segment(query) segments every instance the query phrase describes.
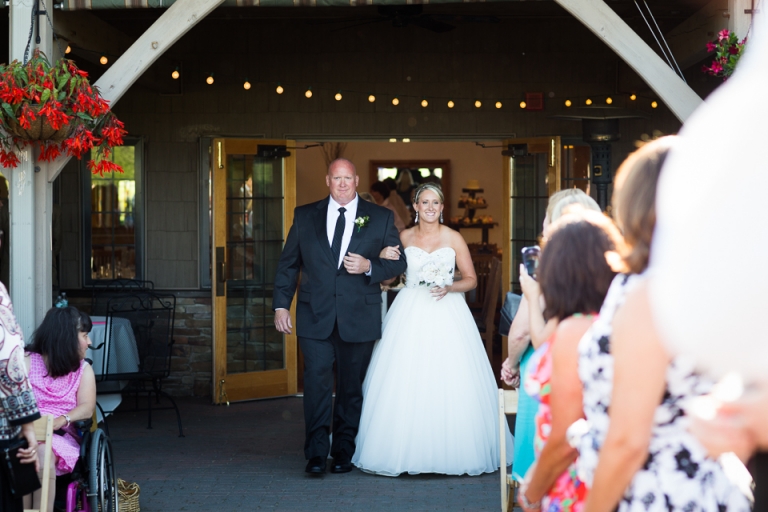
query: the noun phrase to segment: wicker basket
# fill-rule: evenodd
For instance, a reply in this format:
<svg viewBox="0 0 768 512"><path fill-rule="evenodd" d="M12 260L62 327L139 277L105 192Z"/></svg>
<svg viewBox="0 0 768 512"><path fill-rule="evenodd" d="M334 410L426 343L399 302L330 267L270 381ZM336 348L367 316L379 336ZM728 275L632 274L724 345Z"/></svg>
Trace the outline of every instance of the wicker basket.
<svg viewBox="0 0 768 512"><path fill-rule="evenodd" d="M140 488L137 483L129 483L119 478L117 479L118 488L118 509L122 512L139 512L140 508L139 504Z"/></svg>

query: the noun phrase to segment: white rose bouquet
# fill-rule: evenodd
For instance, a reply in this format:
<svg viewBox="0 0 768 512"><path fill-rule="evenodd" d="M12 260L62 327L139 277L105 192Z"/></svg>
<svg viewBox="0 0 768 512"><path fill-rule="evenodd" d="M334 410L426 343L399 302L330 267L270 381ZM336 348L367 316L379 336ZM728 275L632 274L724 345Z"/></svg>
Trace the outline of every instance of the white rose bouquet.
<svg viewBox="0 0 768 512"><path fill-rule="evenodd" d="M453 283L454 268L449 265L430 262L423 266L418 275L419 281L419 285L431 288L435 286L440 287L444 287Z"/></svg>

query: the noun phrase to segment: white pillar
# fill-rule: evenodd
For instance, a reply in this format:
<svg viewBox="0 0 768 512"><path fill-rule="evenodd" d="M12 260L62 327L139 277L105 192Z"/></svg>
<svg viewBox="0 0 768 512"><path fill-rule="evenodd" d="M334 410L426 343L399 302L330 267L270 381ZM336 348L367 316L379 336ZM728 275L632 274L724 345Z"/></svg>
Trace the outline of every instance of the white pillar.
<svg viewBox="0 0 768 512"><path fill-rule="evenodd" d="M728 29L735 33L740 40L744 38L749 32L753 17L752 13L744 12L752 9L752 0L728 0ZM756 8L760 3L754 2ZM761 4L760 8L765 8Z"/></svg>

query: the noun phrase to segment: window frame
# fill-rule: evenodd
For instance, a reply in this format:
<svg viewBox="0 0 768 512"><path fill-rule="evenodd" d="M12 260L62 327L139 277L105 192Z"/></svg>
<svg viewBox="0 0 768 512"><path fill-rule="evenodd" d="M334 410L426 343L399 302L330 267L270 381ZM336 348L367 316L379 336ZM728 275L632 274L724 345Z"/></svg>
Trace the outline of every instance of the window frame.
<svg viewBox="0 0 768 512"><path fill-rule="evenodd" d="M134 217L136 264L135 279L141 280L145 279L146 260L145 242L146 232L146 211L145 192L144 188L146 171L146 144L143 138L139 137L125 138L123 146L135 146L135 171L136 193L133 213ZM94 288L106 283L109 279L93 279L91 268L92 234L91 230L92 214L91 196L92 174L87 165L91 157L87 155L81 161L81 201L82 213L81 217L82 247L81 269L82 275L82 283L84 288Z"/></svg>

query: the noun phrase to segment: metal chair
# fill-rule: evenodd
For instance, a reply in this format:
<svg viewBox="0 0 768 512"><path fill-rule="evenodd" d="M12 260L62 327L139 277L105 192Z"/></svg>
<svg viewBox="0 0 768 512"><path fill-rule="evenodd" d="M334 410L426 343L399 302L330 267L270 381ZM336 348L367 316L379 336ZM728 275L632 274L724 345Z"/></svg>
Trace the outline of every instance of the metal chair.
<svg viewBox="0 0 768 512"><path fill-rule="evenodd" d="M137 292L150 291L154 290L154 281L120 278L112 280L101 282L93 288L93 290L90 315L95 316L106 316L107 312L107 305L110 299L119 296Z"/></svg>
<svg viewBox="0 0 768 512"><path fill-rule="evenodd" d="M121 386L123 394L134 394L136 398L136 407L138 411L138 395L147 393L148 428L152 428L152 395L159 405L161 394L171 402L172 407L153 407L158 410L173 408L176 412L180 438L184 437L181 419L178 407L173 398L162 390L162 381L170 375L176 299L174 295L156 293L149 291L142 291L111 298L107 305L106 340L103 346L96 347L104 350L100 371L96 369L98 383L113 381L128 382L126 387Z"/></svg>

